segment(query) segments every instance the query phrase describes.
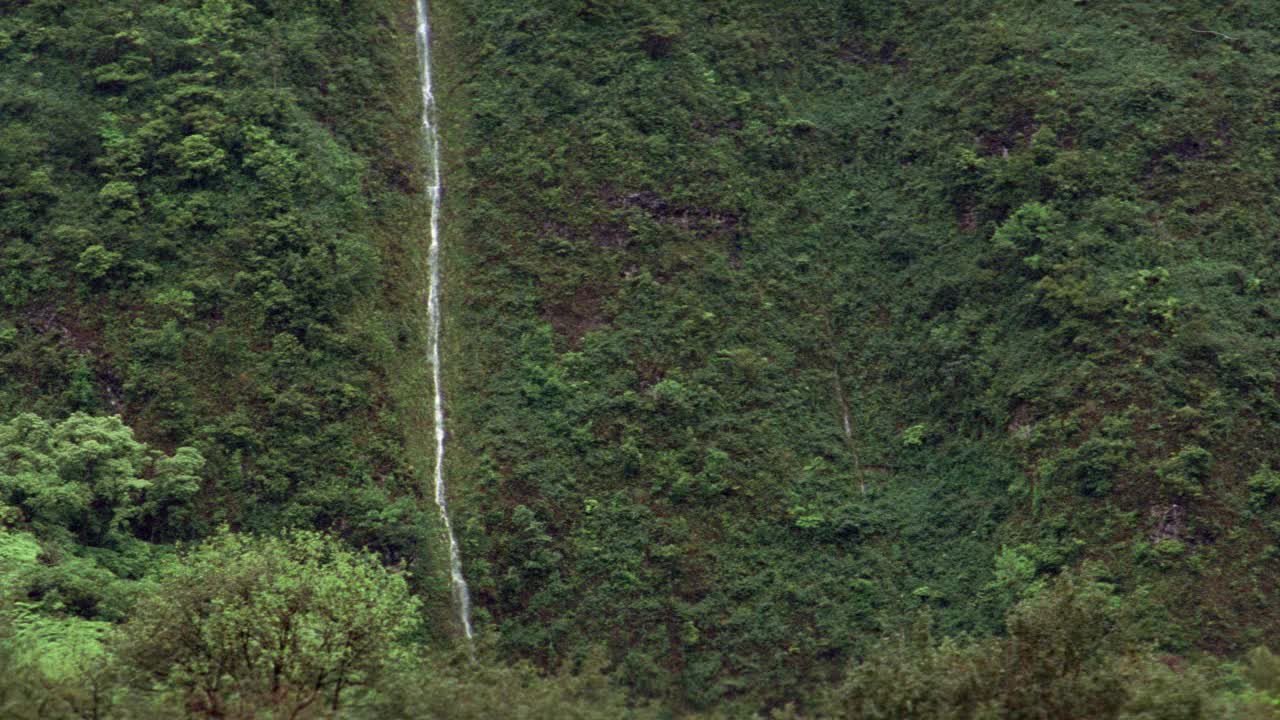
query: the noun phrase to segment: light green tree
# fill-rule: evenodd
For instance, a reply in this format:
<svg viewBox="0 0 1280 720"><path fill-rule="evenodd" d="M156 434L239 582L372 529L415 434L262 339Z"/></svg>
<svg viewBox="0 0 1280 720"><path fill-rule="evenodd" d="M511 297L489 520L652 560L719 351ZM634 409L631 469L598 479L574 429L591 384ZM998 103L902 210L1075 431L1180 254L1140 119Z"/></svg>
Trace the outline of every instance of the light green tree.
<svg viewBox="0 0 1280 720"><path fill-rule="evenodd" d="M0 425L0 500L23 511L33 523L46 529L65 528L82 544L102 546L130 523L150 518L165 519L197 493L204 458L193 448L179 448L172 457L162 456L135 439L133 432L118 416L103 417L77 413L54 425L33 414L25 413Z"/></svg>
<svg viewBox="0 0 1280 720"><path fill-rule="evenodd" d="M419 600L411 595L404 576L387 570L373 555L350 550L329 536L303 531L281 538L257 538L223 532L159 573L157 591L140 603L124 631L121 652L129 665L140 669L157 686L177 687L187 708L199 717L328 717L374 683L387 667L405 661L399 640L413 633L419 621Z"/></svg>

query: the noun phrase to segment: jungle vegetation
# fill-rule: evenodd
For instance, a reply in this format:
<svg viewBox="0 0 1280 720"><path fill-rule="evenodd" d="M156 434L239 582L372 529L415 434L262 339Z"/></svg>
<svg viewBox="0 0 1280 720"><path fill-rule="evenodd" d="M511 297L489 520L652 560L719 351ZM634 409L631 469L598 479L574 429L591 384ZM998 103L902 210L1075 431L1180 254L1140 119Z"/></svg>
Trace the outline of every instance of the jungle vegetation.
<svg viewBox="0 0 1280 720"><path fill-rule="evenodd" d="M433 454L424 311L426 226L413 3L396 0L19 0L0 9L0 717L23 718L284 717L597 718L1272 718L1280 716L1280 454L1280 165L1280 8L1264 2L741 0L434 0L434 49L445 154L444 386L450 430L446 473L480 638L471 648L458 637L430 485Z"/></svg>

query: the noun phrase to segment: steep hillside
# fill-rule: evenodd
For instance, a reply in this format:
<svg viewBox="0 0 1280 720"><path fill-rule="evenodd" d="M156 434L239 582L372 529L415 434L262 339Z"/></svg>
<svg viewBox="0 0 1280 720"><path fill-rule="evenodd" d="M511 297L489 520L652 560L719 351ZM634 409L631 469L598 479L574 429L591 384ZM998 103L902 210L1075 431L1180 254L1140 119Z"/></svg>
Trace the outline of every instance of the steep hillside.
<svg viewBox="0 0 1280 720"><path fill-rule="evenodd" d="M380 553L386 562L411 564L433 614L448 618L447 574L437 574L435 519L429 500L430 374L425 362L425 204L412 5L373 1L353 3L138 2L24 3L5 9L0 40L0 422L27 411L57 422L73 412L120 416L142 441L167 452L186 445L203 456L197 487L179 523L139 518L131 533L150 542L199 539L225 523L238 530L273 533L288 527L324 529ZM21 504L9 492L0 502Z"/></svg>
<svg viewBox="0 0 1280 720"><path fill-rule="evenodd" d="M0 717L592 718L596 717L1273 719L1280 704L1277 601L1280 536L1280 166L1280 6L1259 2L864 2L856 0L434 0L433 59L445 157L443 361L451 508L475 605L476 644L460 638L430 484L434 445L426 312L429 217L413 3L399 0L23 0L0 8L0 668Z"/></svg>
<svg viewBox="0 0 1280 720"><path fill-rule="evenodd" d="M363 3L343 10L233 3L32 3L10 13L0 40L3 63L3 216L0 220L1 415L29 409L54 417L73 411L122 414L145 438L164 446L195 442L208 459L205 512L180 534L195 538L222 521L262 529L290 525L338 526L396 554L407 549L387 516L371 526L367 512L388 513L389 499L409 491L417 480L401 445L403 414L389 408L392 357L422 347L415 331L409 249L420 244L411 203L418 203L417 150L413 108L396 109L387 88L414 82L413 46L390 3ZM403 151L384 152L387 142L403 145Z"/></svg>
<svg viewBox="0 0 1280 720"><path fill-rule="evenodd" d="M552 663L602 641L633 688L699 708L733 697L788 701L927 606L943 634L999 632L1004 609L1044 578L1093 559L1142 619L1146 634L1171 652L1234 651L1273 634L1275 457L1277 432L1277 240L1274 10L1262 4L1148 3L560 2L524 4L440 1L449 126L450 398L457 489L469 571L484 618L507 652Z"/></svg>

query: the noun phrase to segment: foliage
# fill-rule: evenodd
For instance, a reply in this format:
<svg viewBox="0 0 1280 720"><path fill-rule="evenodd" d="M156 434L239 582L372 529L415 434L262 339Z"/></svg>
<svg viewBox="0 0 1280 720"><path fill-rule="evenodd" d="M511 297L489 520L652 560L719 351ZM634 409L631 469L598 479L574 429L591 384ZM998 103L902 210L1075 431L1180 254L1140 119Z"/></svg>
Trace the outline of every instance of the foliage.
<svg viewBox="0 0 1280 720"><path fill-rule="evenodd" d="M1274 639L1280 570L1275 438L1280 437L1275 86L1280 11L1266 3L770 2L763 0L439 0L431 7L446 158L444 377L450 429L447 474L479 626L503 660L527 660L547 674L603 645L608 671L636 698L659 698L671 712L813 713L824 688L860 657L890 703L905 699L971 713L1089 713L1154 717L1196 711L1200 675L1176 669L1200 651L1232 656ZM201 539L222 524L270 535L288 528L322 529L412 568L433 641L449 635L447 582L423 482L432 454L422 323L425 208L410 4L405 2L41 1L8 9L0 39L0 417L4 417L0 552L6 619L55 644L124 620L176 540ZM442 670L437 686L387 688L388 712L493 710L498 696L476 690L470 707L450 687L528 687L528 713L614 711L622 700L558 679L490 667ZM1271 692L1226 669L1220 715L1266 716ZM1085 561L1103 564L1111 597L1089 585L1062 596L1047 580ZM882 640L925 608L940 639L894 648ZM1133 643L1114 647L1071 622L1117 623L1108 604L1124 605ZM75 677L44 693L77 714L100 696ZM153 707L122 689L117 712L161 712Z"/></svg>
<svg viewBox="0 0 1280 720"><path fill-rule="evenodd" d="M601 2L433 2L447 159L445 368L452 436L448 472L480 625L496 632L504 652L553 668L602 637L622 679L640 696L665 698L678 708L806 706L826 679L927 605L942 636L998 633L1003 612L1084 559L1102 562L1144 636L1177 657L1201 649L1232 654L1280 631L1270 613L1280 575L1269 475L1257 472L1277 451L1276 216L1272 78L1280 61L1266 35L1280 24L1277 11L1254 4L1049 3Z"/></svg>
<svg viewBox="0 0 1280 720"><path fill-rule="evenodd" d="M966 643L950 639L937 643L929 637L927 624L913 630L910 641L886 640L870 657L852 668L841 685L831 692L821 715L845 718L1112 718L1159 718L1171 720L1208 717L1210 685L1196 669L1169 667L1157 655L1129 645L1121 632L1119 605L1109 588L1077 576L1064 576L1043 592L1019 604L1007 618L1008 636Z"/></svg>
<svg viewBox="0 0 1280 720"><path fill-rule="evenodd" d="M419 459L404 448L416 411L392 399L403 374L392 366L395 352L415 353L424 347L412 316L418 279L407 267L420 237L408 232L421 210L418 146L397 139L415 132L410 98L415 84L412 34L391 36L389 28L406 10L401 3L130 2L110 0L90 5L68 2L22 3L7 13L0 59L0 194L0 416L65 417L75 411L119 415L142 441L162 448L189 447L205 459L191 507L164 492L186 494L191 482L152 488L148 540L195 539L225 521L265 531L297 526L333 529L376 547L391 560L428 558L421 537L431 515L409 518L413 533L370 527L366 515L417 493ZM183 450L165 467L196 466ZM339 505L332 498L350 493L360 501ZM108 532L106 525L82 528L87 536Z"/></svg>
<svg viewBox="0 0 1280 720"><path fill-rule="evenodd" d="M626 718L638 720L660 717L652 708L628 708L624 691L612 684L604 671L602 657L592 656L575 671L565 668L559 673L544 677L527 665L506 666L487 658L439 656L404 664L382 685L378 699L354 713L354 718L437 718L441 720L482 720L495 717L520 718L524 720L582 720Z"/></svg>
<svg viewBox="0 0 1280 720"><path fill-rule="evenodd" d="M373 555L355 553L317 533L298 532L282 539L252 538L220 533L160 572L155 593L140 601L124 631L121 653L130 666L184 692L187 706L214 717L251 714L256 707L293 718L312 705L338 710L349 696L372 684L385 667L404 660L396 645L415 630L419 603L410 595L404 577L387 572Z"/></svg>
<svg viewBox="0 0 1280 720"><path fill-rule="evenodd" d="M185 531L179 521L186 519L182 509L199 490L203 457L194 448L179 447L170 458L150 451L117 416L97 417L77 413L52 426L33 414L22 414L0 426L0 445L6 452L0 463L0 490L6 503L21 510L37 528L47 531L55 528L73 535L80 545L103 546L118 541L126 529L139 530L149 525L151 535L171 536Z"/></svg>

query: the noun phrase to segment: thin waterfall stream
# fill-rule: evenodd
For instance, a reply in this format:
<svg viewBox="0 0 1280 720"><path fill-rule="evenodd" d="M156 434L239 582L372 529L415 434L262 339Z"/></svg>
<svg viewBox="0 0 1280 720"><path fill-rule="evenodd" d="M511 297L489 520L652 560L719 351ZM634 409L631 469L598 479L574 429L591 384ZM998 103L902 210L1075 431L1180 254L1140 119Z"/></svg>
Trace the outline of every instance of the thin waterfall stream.
<svg viewBox="0 0 1280 720"><path fill-rule="evenodd" d="M462 628L468 643L473 637L469 592L463 572L460 551L449 513L444 468L446 434L441 373L440 333L441 327L440 296L441 271L440 266L440 218L442 197L440 143L435 117L436 104L433 92L431 68L430 30L427 0L417 0L417 39L419 50L422 97L422 124L430 162L428 191L431 199L429 265L430 276L428 305L430 358L433 378L435 447L434 486L435 499L449 545L451 589Z"/></svg>

